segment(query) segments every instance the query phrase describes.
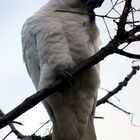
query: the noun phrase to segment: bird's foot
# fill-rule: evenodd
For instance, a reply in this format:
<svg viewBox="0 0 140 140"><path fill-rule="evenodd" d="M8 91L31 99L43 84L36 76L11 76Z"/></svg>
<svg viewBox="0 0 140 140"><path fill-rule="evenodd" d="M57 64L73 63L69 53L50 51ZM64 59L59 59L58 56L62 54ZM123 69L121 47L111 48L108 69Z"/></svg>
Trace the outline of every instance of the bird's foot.
<svg viewBox="0 0 140 140"><path fill-rule="evenodd" d="M66 85L71 86L73 82L73 78L74 79L72 75L69 71L65 70L63 71L58 73L58 75L56 79L62 79L65 83L66 81Z"/></svg>

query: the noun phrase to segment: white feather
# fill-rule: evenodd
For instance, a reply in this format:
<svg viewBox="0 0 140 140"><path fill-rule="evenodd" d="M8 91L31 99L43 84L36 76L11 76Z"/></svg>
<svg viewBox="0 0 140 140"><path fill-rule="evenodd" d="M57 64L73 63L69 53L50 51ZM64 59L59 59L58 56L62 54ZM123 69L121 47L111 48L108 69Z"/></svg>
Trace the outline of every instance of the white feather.
<svg viewBox="0 0 140 140"><path fill-rule="evenodd" d="M27 69L30 76L37 90L39 90L43 88L54 81L58 73L64 70L69 70L73 68L87 58L94 54L98 51L98 30L95 24L90 24L89 18L87 15L75 14L67 12L55 12L55 10L59 10L63 9L72 10L79 12L83 12L85 10L80 0L71 0L71 2L67 0L50 0L50 2L42 8L26 21L24 25L22 30L22 34L23 54ZM58 91L43 101L43 103L47 110L52 120L54 125L53 132L53 140L96 140L93 124L91 120L91 113L95 108L97 97L97 92L99 85L99 66L94 66L94 67L86 71L78 77L74 82L72 87L66 87L62 92Z"/></svg>

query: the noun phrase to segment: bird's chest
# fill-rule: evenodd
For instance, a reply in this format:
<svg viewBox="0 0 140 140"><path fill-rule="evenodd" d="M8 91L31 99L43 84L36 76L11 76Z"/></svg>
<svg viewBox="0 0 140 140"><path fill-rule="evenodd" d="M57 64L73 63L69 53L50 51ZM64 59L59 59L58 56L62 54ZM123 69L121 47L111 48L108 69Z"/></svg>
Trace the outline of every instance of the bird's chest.
<svg viewBox="0 0 140 140"><path fill-rule="evenodd" d="M90 41L92 30L92 26L89 20L89 18L88 16L84 16L79 14L67 14L67 16L60 17L63 24L63 31L66 37L69 47L69 49L71 53L73 60L79 63L81 61L91 56L92 54L92 47L93 47L91 42Z"/></svg>
<svg viewBox="0 0 140 140"><path fill-rule="evenodd" d="M92 30L91 31L92 27L90 26L92 26L89 20L89 17L88 16L84 16L79 14L72 14L72 15L70 14L69 16L65 16L65 18L63 15L63 18L61 20L63 24L63 26L64 32L66 36L68 41L70 42L68 43L73 43L73 45L80 45L81 47L82 43L84 44L90 40L90 38Z"/></svg>

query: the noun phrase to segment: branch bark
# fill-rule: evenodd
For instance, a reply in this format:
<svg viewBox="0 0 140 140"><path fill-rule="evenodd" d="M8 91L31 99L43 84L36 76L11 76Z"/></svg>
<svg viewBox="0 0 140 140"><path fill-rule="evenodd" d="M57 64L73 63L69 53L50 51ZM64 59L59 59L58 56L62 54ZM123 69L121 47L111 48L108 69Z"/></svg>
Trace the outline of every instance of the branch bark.
<svg viewBox="0 0 140 140"><path fill-rule="evenodd" d="M13 123L10 123L9 126L11 128L11 132L8 134L13 133L18 137L16 138L21 139L25 137L25 136L16 129ZM0 117L3 117L5 115L1 109L0 112ZM6 138L8 135L5 137Z"/></svg>
<svg viewBox="0 0 140 140"><path fill-rule="evenodd" d="M140 59L140 55L136 54L134 54L127 52L124 51L119 49L116 49L116 52L117 54L125 56L129 58Z"/></svg>
<svg viewBox="0 0 140 140"><path fill-rule="evenodd" d="M131 73L127 75L123 81L118 84L118 86L111 91L105 96L99 100L98 99L97 106L98 106L107 102L109 101L107 100L116 94L121 90L122 90L122 88L127 86L128 83L131 79L137 72L140 68L139 66L135 66L133 68L132 66L132 70Z"/></svg>
<svg viewBox="0 0 140 140"><path fill-rule="evenodd" d="M127 86L128 83L131 79L137 72L140 68L139 66L135 66L133 67L132 68L132 72L131 70L130 74L128 74L122 82L120 82L116 88L108 93L108 94L99 100L97 102L97 106L102 105L100 104L108 103L112 105L125 113L129 115L132 113L126 111L122 109L110 102L109 101L110 98L116 94L121 90L122 90L123 87ZM31 136L25 136L23 137L20 132L16 130L17 133L15 134L19 137L17 138L21 138L21 140L50 140L52 139L52 135L50 135L43 137L33 135Z"/></svg>

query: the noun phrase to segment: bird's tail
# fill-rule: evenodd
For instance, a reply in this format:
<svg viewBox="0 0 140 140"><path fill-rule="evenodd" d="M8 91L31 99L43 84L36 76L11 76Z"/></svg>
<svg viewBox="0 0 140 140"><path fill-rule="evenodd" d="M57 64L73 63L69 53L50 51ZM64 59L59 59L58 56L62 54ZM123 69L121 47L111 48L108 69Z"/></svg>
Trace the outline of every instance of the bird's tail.
<svg viewBox="0 0 140 140"><path fill-rule="evenodd" d="M87 128L84 133L82 137L81 136L80 140L97 140L95 132L94 124L93 123L93 119L92 115L90 115L88 123Z"/></svg>
<svg viewBox="0 0 140 140"><path fill-rule="evenodd" d="M77 139L75 136L74 140L93 140L97 140L96 136L93 122L93 118L92 115L90 115L87 127L85 131L84 130L84 134L80 137L80 139L79 138ZM60 136L58 132L58 129L56 124L52 124L54 125L53 130L52 140L67 140L64 138L60 138ZM70 138L69 140L71 140Z"/></svg>

